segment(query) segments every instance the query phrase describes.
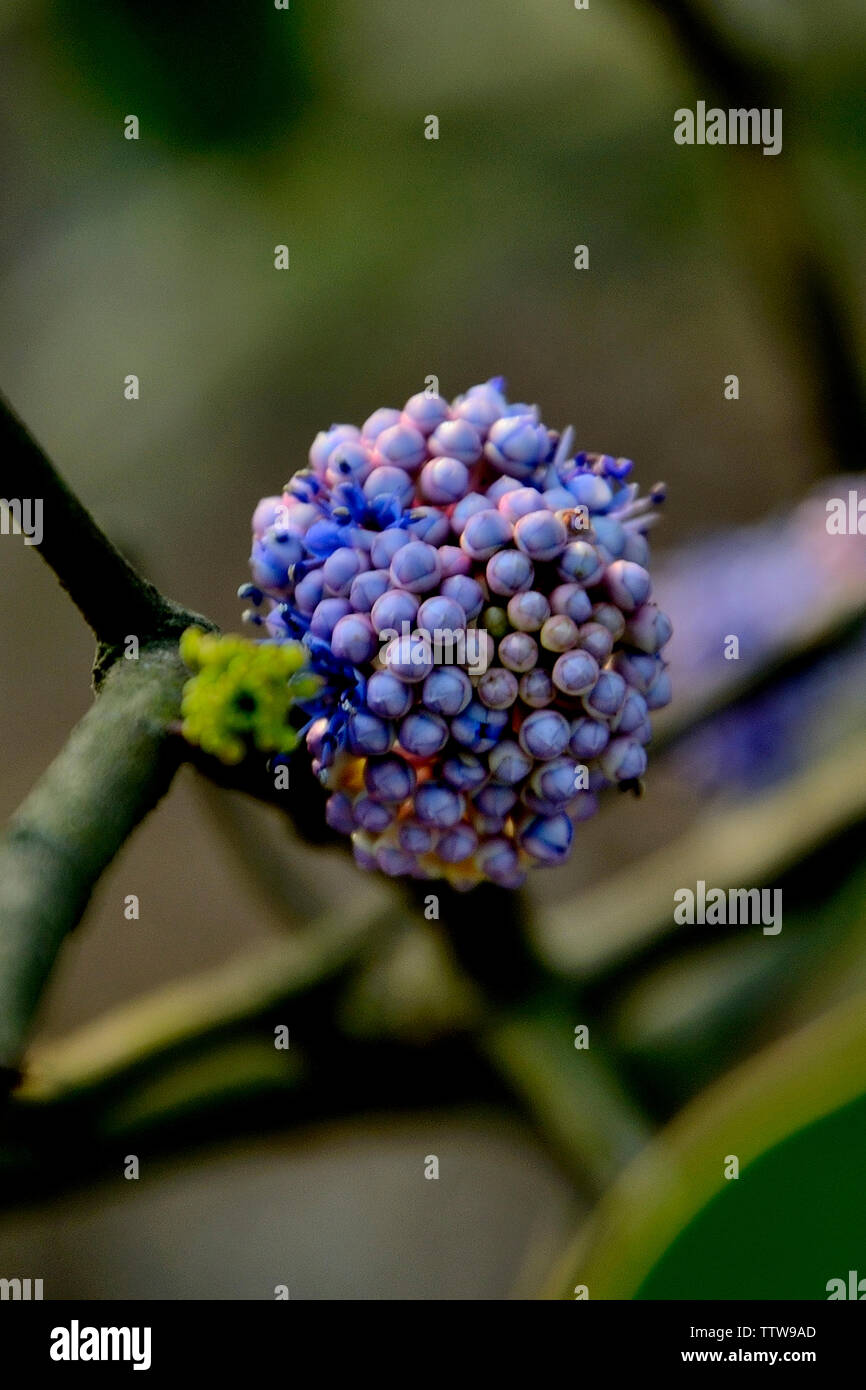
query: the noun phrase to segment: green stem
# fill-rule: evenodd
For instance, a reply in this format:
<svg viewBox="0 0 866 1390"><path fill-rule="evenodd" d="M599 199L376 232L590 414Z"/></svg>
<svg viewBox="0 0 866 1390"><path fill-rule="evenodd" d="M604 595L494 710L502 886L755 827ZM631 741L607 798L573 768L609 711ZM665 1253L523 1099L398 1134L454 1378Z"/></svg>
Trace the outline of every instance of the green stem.
<svg viewBox="0 0 866 1390"><path fill-rule="evenodd" d="M61 1038L35 1045L28 1053L26 1074L16 1094L16 1103L33 1104L67 1100L146 1069L192 1047L202 1048L211 1040L255 1022L283 1003L343 974L397 920L402 920L402 909L384 907L372 884L341 911L319 918L304 931L235 958L202 974L172 983L125 1004Z"/></svg>
<svg viewBox="0 0 866 1390"><path fill-rule="evenodd" d="M23 1042L43 988L65 936L79 921L97 880L136 825L167 790L179 762L182 746L167 731L178 715L181 691L188 674L174 646L144 647L137 661L117 662L104 681L101 695L70 735L70 739L11 820L0 842L0 1068L15 1075Z"/></svg>
<svg viewBox="0 0 866 1390"><path fill-rule="evenodd" d="M36 548L72 598L100 642L96 679L101 679L113 659L120 655L126 636L135 635L141 645L176 637L193 622L211 630L214 624L164 597L153 585L140 576L103 533L5 399L0 394L0 496L10 500L27 498L42 503L42 535Z"/></svg>
<svg viewBox="0 0 866 1390"><path fill-rule="evenodd" d="M575 1026L587 1022L578 1009L568 1012L543 996L533 1004L501 1014L482 1032L481 1048L525 1108L543 1142L562 1162L579 1186L588 1186L598 1196L647 1142L651 1133L650 1125L622 1084L597 1039L595 1026L590 1027L587 1047L575 1047Z"/></svg>

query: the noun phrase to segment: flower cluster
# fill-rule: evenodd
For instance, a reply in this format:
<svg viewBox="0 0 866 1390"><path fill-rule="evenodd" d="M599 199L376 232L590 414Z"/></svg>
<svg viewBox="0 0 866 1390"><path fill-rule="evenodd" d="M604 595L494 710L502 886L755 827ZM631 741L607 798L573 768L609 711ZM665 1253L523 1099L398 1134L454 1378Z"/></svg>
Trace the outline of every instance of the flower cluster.
<svg viewBox="0 0 866 1390"><path fill-rule="evenodd" d="M394 875L447 879L461 889L487 879L507 887L520 885L529 866L561 863L569 853L575 824L595 812L598 792L610 784L635 785L645 771L650 711L669 702L669 681L661 653L672 626L651 598L646 532L664 495L661 486L639 498L629 460L573 451L571 428L560 436L541 423L537 406L508 403L498 377L449 402L425 391L399 409L377 409L361 428L339 424L316 436L308 467L292 476L281 495L263 499L253 517L252 581L239 591L253 605L245 616L277 643L301 640L324 685L308 708L307 748L328 791L327 821L351 838L358 863Z"/></svg>
<svg viewBox="0 0 866 1390"><path fill-rule="evenodd" d="M254 644L243 638L210 634L191 626L181 635L180 656L193 675L184 688L181 707L183 737L229 765L239 763L250 748L273 753L288 753L295 748L299 737L288 717L297 702L315 697L321 684L320 678L307 669L307 653L297 641L283 644Z"/></svg>

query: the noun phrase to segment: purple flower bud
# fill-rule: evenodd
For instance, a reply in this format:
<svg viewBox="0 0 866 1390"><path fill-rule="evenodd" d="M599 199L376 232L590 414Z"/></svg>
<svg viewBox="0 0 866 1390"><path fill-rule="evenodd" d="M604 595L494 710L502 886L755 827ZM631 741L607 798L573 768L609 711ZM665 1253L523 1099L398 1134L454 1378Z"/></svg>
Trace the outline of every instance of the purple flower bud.
<svg viewBox="0 0 866 1390"><path fill-rule="evenodd" d="M605 588L615 604L625 612L632 612L646 602L651 589L651 580L647 571L640 566L628 561L616 560L608 567L605 577Z"/></svg>
<svg viewBox="0 0 866 1390"><path fill-rule="evenodd" d="M645 696L661 668L660 660L657 656L621 650L615 653L612 660L612 667L621 674L628 684Z"/></svg>
<svg viewBox="0 0 866 1390"><path fill-rule="evenodd" d="M661 650L672 635L672 625L669 618L653 602L643 605L632 614L625 628L625 637L628 643L642 651L653 654Z"/></svg>
<svg viewBox="0 0 866 1390"><path fill-rule="evenodd" d="M442 860L447 863L460 863L474 853L478 844L478 835L466 822L462 822L440 835L437 844L437 853Z"/></svg>
<svg viewBox="0 0 866 1390"><path fill-rule="evenodd" d="M412 873L415 866L414 856L394 845L382 844L377 846L375 853L376 866L389 877L401 877Z"/></svg>
<svg viewBox="0 0 866 1390"><path fill-rule="evenodd" d="M549 510L544 501L542 495L534 488L515 485L509 480L511 484L498 500L497 507L513 526L523 517L534 513L546 514Z"/></svg>
<svg viewBox="0 0 866 1390"><path fill-rule="evenodd" d="M409 683L413 684L424 680L434 666L431 643L427 635L416 632L411 634L395 637L388 643L382 655L383 663L392 674Z"/></svg>
<svg viewBox="0 0 866 1390"><path fill-rule="evenodd" d="M360 666L371 659L377 648L377 637L371 621L367 614L353 612L348 615L340 618L334 627L330 642L332 653L338 658L349 662L355 666Z"/></svg>
<svg viewBox="0 0 866 1390"><path fill-rule="evenodd" d="M506 407L506 400L498 384L502 378L494 378L489 382L475 386L454 401L452 411L455 417L467 420L481 433L486 433L489 428L502 414Z"/></svg>
<svg viewBox="0 0 866 1390"><path fill-rule="evenodd" d="M490 709L509 709L514 703L518 694L518 682L516 676L508 669L492 667L482 676L477 688L478 695L482 703Z"/></svg>
<svg viewBox="0 0 866 1390"><path fill-rule="evenodd" d="M548 651L557 653L571 651L578 643L578 629L576 625L570 618L563 614L556 614L547 619L542 627L539 638L542 648Z"/></svg>
<svg viewBox="0 0 866 1390"><path fill-rule="evenodd" d="M380 596L373 604L370 615L374 628L379 636L389 631L398 635L402 632L404 623L413 624L419 608L419 599L413 594L401 589L390 589Z"/></svg>
<svg viewBox="0 0 866 1390"><path fill-rule="evenodd" d="M547 429L537 423L533 415L504 416L490 427L484 451L487 458L504 473L519 479L530 477L538 464L544 460L550 445Z"/></svg>
<svg viewBox="0 0 866 1390"><path fill-rule="evenodd" d="M294 599L295 605L300 613L306 616L310 616L324 596L324 576L321 569L314 569L298 582L294 591Z"/></svg>
<svg viewBox="0 0 866 1390"><path fill-rule="evenodd" d="M496 781L509 787L520 782L531 772L533 764L532 756L516 742L509 740L504 740L491 750L488 760L491 772ZM487 808L487 814L498 814L492 805Z"/></svg>
<svg viewBox="0 0 866 1390"><path fill-rule="evenodd" d="M474 796L474 804L484 816L499 818L505 818L514 806L517 799L517 794L510 785L505 784L501 778L484 786ZM526 757L516 744L512 746L522 758ZM522 780L518 776L514 781Z"/></svg>
<svg viewBox="0 0 866 1390"><path fill-rule="evenodd" d="M288 526L290 514L290 508L282 496L275 495L261 500L255 509L252 520L252 531L254 536L261 539L265 533L273 527Z"/></svg>
<svg viewBox="0 0 866 1390"><path fill-rule="evenodd" d="M495 506L498 510L499 504L506 495L522 488L521 482L505 475L501 475L487 488L486 493L488 501L488 506Z"/></svg>
<svg viewBox="0 0 866 1390"><path fill-rule="evenodd" d="M388 569L393 558L398 550L411 542L407 531L398 527L394 527L378 534L372 542L370 553L371 561L375 569Z"/></svg>
<svg viewBox="0 0 866 1390"><path fill-rule="evenodd" d="M389 827L394 818L394 812L380 801L362 793L355 798L352 809L357 824L367 831L372 834L380 833Z"/></svg>
<svg viewBox="0 0 866 1390"><path fill-rule="evenodd" d="M485 600L484 592L478 582L468 576L457 574L444 580L441 585L441 595L457 601L466 615L467 620L471 620L477 617L483 607Z"/></svg>
<svg viewBox="0 0 866 1390"><path fill-rule="evenodd" d="M450 520L452 530L456 535L461 536L470 517L479 512L490 510L491 504L489 498L477 492L470 492L457 503L452 512Z"/></svg>
<svg viewBox="0 0 866 1390"><path fill-rule="evenodd" d="M577 782L578 768L573 759L566 757L560 757L537 767L532 773L529 779L529 788L536 798L547 803L555 810L561 809L573 799L578 789Z"/></svg>
<svg viewBox="0 0 866 1390"><path fill-rule="evenodd" d="M351 605L347 599L341 598L325 598L317 606L311 618L310 629L313 635L326 641L330 640L335 627L341 618L352 612Z"/></svg>
<svg viewBox="0 0 866 1390"><path fill-rule="evenodd" d="M352 801L345 792L336 792L329 797L325 809L326 823L337 832L344 835L350 835L356 827L356 823L352 809Z"/></svg>
<svg viewBox="0 0 866 1390"><path fill-rule="evenodd" d="M374 443L382 432L399 424L401 417L401 412L393 408L387 408L383 407L375 411L365 422L360 435L365 442Z"/></svg>
<svg viewBox="0 0 866 1390"><path fill-rule="evenodd" d="M402 508L408 506L413 496L414 486L412 478L403 470L392 465L375 467L363 483L363 495L371 502L377 497L394 496Z"/></svg>
<svg viewBox="0 0 866 1390"><path fill-rule="evenodd" d="M273 559L261 540L255 539L253 543L250 558L250 572L255 583L263 589L268 590L277 590L285 587L288 580L287 568Z"/></svg>
<svg viewBox="0 0 866 1390"><path fill-rule="evenodd" d="M286 620L286 616L282 606L269 611L265 619L265 625L270 637L277 641L290 640L292 633Z"/></svg>
<svg viewBox="0 0 866 1390"><path fill-rule="evenodd" d="M591 791L580 791L565 809L573 825L589 819L596 814L599 806L598 795Z"/></svg>
<svg viewBox="0 0 866 1390"><path fill-rule="evenodd" d="M592 612L592 605L584 589L576 583L565 583L557 586L550 595L550 603L551 611L555 614L564 614L577 624L585 622L590 616Z"/></svg>
<svg viewBox="0 0 866 1390"><path fill-rule="evenodd" d="M456 575L470 575L472 564L470 557L457 547L446 545L439 547L439 556L442 579L445 580Z"/></svg>
<svg viewBox="0 0 866 1390"><path fill-rule="evenodd" d="M413 767L403 759L392 753L386 758L368 758L364 766L364 786L375 801L383 801L390 805L397 806L411 796L416 788L416 774Z"/></svg>
<svg viewBox="0 0 866 1390"><path fill-rule="evenodd" d="M429 781L418 786L415 796L415 808L417 817L422 823L448 829L462 819L465 809L464 797L446 784L434 781Z"/></svg>
<svg viewBox="0 0 866 1390"><path fill-rule="evenodd" d="M405 716L398 728L398 738L401 746L411 755L423 758L431 758L445 746L449 737L449 728L444 719L424 708L417 708Z"/></svg>
<svg viewBox="0 0 866 1390"><path fill-rule="evenodd" d="M583 704L588 713L610 719L618 713L626 697L627 687L621 675L612 670L602 670L593 688L583 696Z"/></svg>
<svg viewBox="0 0 866 1390"><path fill-rule="evenodd" d="M577 636L577 644L584 650L588 652L600 663L604 662L612 652L614 644L614 639L609 629L601 624L596 622L583 623L578 629Z"/></svg>
<svg viewBox="0 0 866 1390"><path fill-rule="evenodd" d="M605 627L609 630L615 643L622 637L625 629L625 618L620 609L613 604L607 603L599 603L592 606L592 621Z"/></svg>
<svg viewBox="0 0 866 1390"><path fill-rule="evenodd" d="M671 702L672 692L670 677L666 669L661 669L646 692L646 699L647 705L650 710L664 707Z"/></svg>
<svg viewBox="0 0 866 1390"><path fill-rule="evenodd" d="M622 558L640 565L645 568L649 567L650 553L649 544L645 535L635 531L629 531L626 536L625 543L622 553Z"/></svg>
<svg viewBox="0 0 866 1390"><path fill-rule="evenodd" d="M417 616L417 627L432 633L462 632L466 625L466 613L455 599L440 594L425 600L420 606Z"/></svg>
<svg viewBox="0 0 866 1390"><path fill-rule="evenodd" d="M420 855L428 853L432 850L436 840L436 831L414 819L407 819L401 822L398 834L401 847L409 853Z"/></svg>
<svg viewBox="0 0 866 1390"><path fill-rule="evenodd" d="M469 484L469 469L461 460L451 457L441 456L432 459L426 463L421 471L419 482L420 490L431 502L447 506L457 502L466 495Z"/></svg>
<svg viewBox="0 0 866 1390"><path fill-rule="evenodd" d="M365 553L346 547L341 547L333 552L325 561L323 568L326 589L335 596L347 597L353 581L359 574L369 569L369 561Z"/></svg>
<svg viewBox="0 0 866 1390"><path fill-rule="evenodd" d="M581 695L593 689L599 677L599 670L597 662L587 651L575 650L564 653L557 658L552 671L552 679L555 686L566 695L573 697Z"/></svg>
<svg viewBox="0 0 866 1390"><path fill-rule="evenodd" d="M500 641L498 649L499 661L507 668L519 674L531 670L535 665L538 658L538 648L534 639L527 633L519 631L509 633Z"/></svg>
<svg viewBox="0 0 866 1390"><path fill-rule="evenodd" d="M449 519L439 508L423 505L412 509L407 527L411 540L423 541L438 548L450 534L451 529Z"/></svg>
<svg viewBox="0 0 866 1390"><path fill-rule="evenodd" d="M412 593L422 593L437 587L440 581L440 569L437 551L433 546L420 541L412 541L396 553L391 563L390 572L392 583L398 588L404 589Z"/></svg>
<svg viewBox="0 0 866 1390"><path fill-rule="evenodd" d="M374 672L367 683L366 694L366 702L371 713L380 718L391 721L400 719L411 707L414 699L412 688L389 670Z"/></svg>
<svg viewBox="0 0 866 1390"><path fill-rule="evenodd" d="M570 732L568 721L557 711L549 709L533 711L524 721L519 732L520 746L534 758L546 761L562 755L568 747Z"/></svg>
<svg viewBox="0 0 866 1390"><path fill-rule="evenodd" d="M468 420L458 418L441 423L432 434L428 442L428 446L431 456L444 455L458 459L467 465L472 465L480 458L482 449L481 439L477 430Z"/></svg>
<svg viewBox="0 0 866 1390"><path fill-rule="evenodd" d="M351 440L340 444L330 453L326 473L326 479L331 486L335 487L344 482L363 483L373 466L369 450L359 442Z"/></svg>
<svg viewBox="0 0 866 1390"><path fill-rule="evenodd" d="M393 742L394 732L391 724L363 710L350 714L346 722L346 733L348 749L357 756L380 755L388 752Z"/></svg>
<svg viewBox="0 0 866 1390"><path fill-rule="evenodd" d="M568 542L568 535L565 525L555 513L544 511L536 511L519 518L514 527L514 541L518 548L536 561L551 561L561 554Z"/></svg>
<svg viewBox="0 0 866 1390"><path fill-rule="evenodd" d="M487 560L498 550L511 543L512 537L512 526L497 510L490 508L473 514L465 524L460 539L461 548L475 560Z"/></svg>
<svg viewBox="0 0 866 1390"><path fill-rule="evenodd" d="M313 524L313 523L321 518L321 509L313 503L302 503L294 499L287 500L284 496L285 510L284 520L287 526L294 534L303 537Z"/></svg>
<svg viewBox="0 0 866 1390"><path fill-rule="evenodd" d="M479 861L485 875L489 880L504 887L517 887L522 880L518 855L512 844L504 838L490 840L482 846L478 853Z"/></svg>
<svg viewBox="0 0 866 1390"><path fill-rule="evenodd" d="M387 569L374 569L358 574L352 583L349 592L349 601L353 609L360 612L369 612L378 598L388 591L390 584L390 577Z"/></svg>
<svg viewBox="0 0 866 1390"><path fill-rule="evenodd" d="M612 740L600 757L599 766L605 777L612 781L629 781L642 776L647 767L647 756L645 750L634 738L619 737Z"/></svg>
<svg viewBox="0 0 866 1390"><path fill-rule="evenodd" d="M507 549L496 552L486 563L486 581L491 592L500 595L514 595L521 591L530 589L534 579L534 568L528 556L520 551Z"/></svg>
<svg viewBox="0 0 866 1390"><path fill-rule="evenodd" d="M537 590L528 590L512 596L507 606L507 616L511 626L521 632L533 632L542 629L550 614L548 599Z"/></svg>
<svg viewBox="0 0 866 1390"><path fill-rule="evenodd" d="M259 561L276 573L280 587L285 583L288 569L302 559L304 551L303 541L285 525L277 524L266 531L261 541L254 544L254 551Z"/></svg>
<svg viewBox="0 0 866 1390"><path fill-rule="evenodd" d="M595 547L585 540L571 541L559 557L557 572L560 578L567 581L590 585L597 583L603 575L604 568L598 552Z"/></svg>
<svg viewBox="0 0 866 1390"><path fill-rule="evenodd" d="M345 539L345 529L332 520L320 519L312 524L305 533L304 544L308 553L317 559L323 560L335 550L341 547Z"/></svg>
<svg viewBox="0 0 866 1390"><path fill-rule="evenodd" d="M592 524L595 544L604 563L608 565L615 559L620 558L624 549L627 534L622 526L614 518L593 516Z"/></svg>
<svg viewBox="0 0 866 1390"><path fill-rule="evenodd" d="M613 499L613 492L609 484L602 478L591 472L578 472L571 477L566 485L568 491L579 505L584 505L592 512L605 512L610 506Z"/></svg>
<svg viewBox="0 0 866 1390"><path fill-rule="evenodd" d="M647 719L648 707L645 697L635 690L627 687L626 696L623 704L613 723L613 727L616 732L625 735L635 733Z"/></svg>
<svg viewBox="0 0 866 1390"><path fill-rule="evenodd" d="M364 554L369 564L372 545L378 533L367 528L350 524L344 527L344 544Z"/></svg>
<svg viewBox="0 0 866 1390"><path fill-rule="evenodd" d="M447 758L443 765L443 775L446 781L457 790L471 794L479 791L487 781L489 775L486 763L474 754L462 750Z"/></svg>
<svg viewBox="0 0 866 1390"><path fill-rule="evenodd" d="M572 721L569 748L570 753L579 761L588 761L599 756L608 744L610 735L606 724L596 719L585 717Z"/></svg>
<svg viewBox="0 0 866 1390"><path fill-rule="evenodd" d="M554 864L563 862L568 855L573 837L573 825L564 813L551 816L534 816L522 824L518 831L518 835L521 846L530 856L544 864Z"/></svg>
<svg viewBox="0 0 866 1390"><path fill-rule="evenodd" d="M311 465L317 472L324 473L329 461L330 455L337 446L345 441L351 441L359 439L359 430L353 425L332 425L330 430L318 433L309 452L309 461Z"/></svg>
<svg viewBox="0 0 866 1390"><path fill-rule="evenodd" d="M464 710L472 698L472 685L466 672L457 667L436 667L425 679L421 695L425 707L433 712L450 718Z"/></svg>
<svg viewBox="0 0 866 1390"><path fill-rule="evenodd" d="M544 708L553 700L556 694L550 675L544 668L537 667L521 676L519 684L519 696L523 703L532 708Z"/></svg>
<svg viewBox="0 0 866 1390"><path fill-rule="evenodd" d="M331 828L341 835L351 835L357 823L352 808L352 801L345 791L335 791L325 804L325 819Z"/></svg>
<svg viewBox="0 0 866 1390"><path fill-rule="evenodd" d="M431 433L450 416L450 410L447 402L440 395L422 392L414 395L408 400L403 410L403 420L412 425L425 437Z"/></svg>
<svg viewBox="0 0 866 1390"><path fill-rule="evenodd" d="M545 503L550 510L557 512L570 510L574 505L574 500L566 489L560 486L546 488L542 494Z"/></svg>

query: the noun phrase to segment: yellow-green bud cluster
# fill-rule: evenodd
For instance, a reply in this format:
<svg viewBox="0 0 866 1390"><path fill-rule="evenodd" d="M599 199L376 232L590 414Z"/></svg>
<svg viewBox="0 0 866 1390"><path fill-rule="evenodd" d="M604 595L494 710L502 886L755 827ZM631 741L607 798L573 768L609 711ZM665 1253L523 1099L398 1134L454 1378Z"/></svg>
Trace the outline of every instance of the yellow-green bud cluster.
<svg viewBox="0 0 866 1390"><path fill-rule="evenodd" d="M299 642L256 643L240 637L209 634L194 626L183 633L180 644L180 656L193 674L184 689L181 708L183 737L226 764L238 764L249 750L288 753L297 745L298 733L289 720L294 705L315 695L322 680L307 669L307 654Z"/></svg>

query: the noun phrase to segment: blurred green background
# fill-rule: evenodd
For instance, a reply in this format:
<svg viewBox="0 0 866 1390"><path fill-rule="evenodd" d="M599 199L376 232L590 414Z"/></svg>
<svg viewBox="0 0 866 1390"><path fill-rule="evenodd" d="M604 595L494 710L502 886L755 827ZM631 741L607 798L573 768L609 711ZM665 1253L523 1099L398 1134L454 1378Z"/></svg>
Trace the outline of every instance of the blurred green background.
<svg viewBox="0 0 866 1390"><path fill-rule="evenodd" d="M664 477L670 499L657 553L781 512L823 479L862 466L865 262L862 253L866 128L862 96L866 18L856 0L736 0L706 6L633 0L458 3L258 6L12 1L2 9L0 379L9 398L111 536L162 589L237 631L252 506L302 464L316 430L402 402L434 373L447 397L497 372L555 428L574 423L579 446L630 456L645 487ZM106 1177L43 1201L32 1197L0 1221L1 1273L44 1273L47 1297L266 1297L283 1281L295 1297L488 1298L531 1293L598 1193L542 1147L525 1118L487 1097L241 1140L192 1128L179 1160L161 1152L138 1185L123 1183L120 1160L145 1142L117 1139ZM831 891L858 857L847 847L800 898L804 927L773 954L754 936L636 957L658 925L657 900L628 866L672 854L676 884L713 876L680 837L730 808L725 796L659 757L643 803L620 797L581 832L571 865L532 881L542 954L587 993L565 1008L566 1034L591 1010L609 1053L653 1128L726 1067L866 979L858 938L845 934L835 977L816 921L840 922ZM270 817L183 776L100 884L86 923L65 951L38 1026L45 1043L133 996L272 941L283 928L273 897L245 880L227 842L274 844ZM0 810L11 812L87 706L91 639L51 577L21 545L2 545ZM673 110L727 102L783 107L784 153L674 145ZM357 892L357 873L341 853L293 849L285 868L336 900ZM805 965L816 942L832 982L814 1000L784 994L776 971ZM768 856L768 874L811 851L808 800L798 800L790 833L798 854ZM424 997L411 952L389 994L407 1017ZM825 843L864 813L858 806L828 820ZM440 1155L441 1182L423 1181L423 1157ZM141 920L124 921L123 897L140 894ZM274 270L274 246L289 246L290 270ZM140 377L140 400L124 400L126 374ZM589 270L574 270L574 245L589 246ZM739 375L740 400L723 398L727 374ZM426 115L439 116L439 141L423 138ZM124 139L126 115L139 116L140 139ZM861 894L852 890L846 924L859 921Z"/></svg>

